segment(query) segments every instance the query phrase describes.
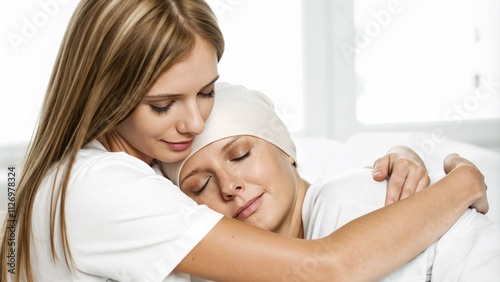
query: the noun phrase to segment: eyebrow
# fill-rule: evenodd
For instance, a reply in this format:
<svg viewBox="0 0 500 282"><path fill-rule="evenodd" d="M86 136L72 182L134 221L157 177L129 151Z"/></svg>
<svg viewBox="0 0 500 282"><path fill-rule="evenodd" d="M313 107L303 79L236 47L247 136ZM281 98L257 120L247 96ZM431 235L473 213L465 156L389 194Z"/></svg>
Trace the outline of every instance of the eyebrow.
<svg viewBox="0 0 500 282"><path fill-rule="evenodd" d="M193 170L185 177L184 178L179 184L180 188L181 187L183 182L189 178L199 173L199 171L200 170L197 169ZM181 189L182 191L182 188Z"/></svg>
<svg viewBox="0 0 500 282"><path fill-rule="evenodd" d="M235 136L231 141L226 144L225 144L221 150L221 151L225 151L234 143L242 137L240 136Z"/></svg>
<svg viewBox="0 0 500 282"><path fill-rule="evenodd" d="M147 99L152 100L170 98L174 98L183 96L183 94L164 93L159 93L161 94L157 94L146 96L144 97ZM202 87L200 88L202 89L214 83L218 80L220 76L218 75L208 83Z"/></svg>
<svg viewBox="0 0 500 282"><path fill-rule="evenodd" d="M242 137L243 136L235 136L234 138L222 147L221 152L225 151L234 143ZM200 171L199 169L194 169L187 175L184 178L179 184L180 187L184 181L193 176L201 172Z"/></svg>

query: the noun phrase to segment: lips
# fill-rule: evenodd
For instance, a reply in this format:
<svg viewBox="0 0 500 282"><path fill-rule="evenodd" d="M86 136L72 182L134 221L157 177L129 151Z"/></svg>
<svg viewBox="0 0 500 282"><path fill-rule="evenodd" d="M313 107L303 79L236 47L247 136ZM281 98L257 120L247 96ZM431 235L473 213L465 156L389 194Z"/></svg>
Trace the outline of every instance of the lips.
<svg viewBox="0 0 500 282"><path fill-rule="evenodd" d="M164 141L172 151L183 151L191 147L192 144L194 139L189 140L180 142L170 142Z"/></svg>
<svg viewBox="0 0 500 282"><path fill-rule="evenodd" d="M250 200L244 205L242 207L238 208L234 216L232 217L239 219L239 220L243 220L247 218L255 212L259 207L262 202L262 194Z"/></svg>

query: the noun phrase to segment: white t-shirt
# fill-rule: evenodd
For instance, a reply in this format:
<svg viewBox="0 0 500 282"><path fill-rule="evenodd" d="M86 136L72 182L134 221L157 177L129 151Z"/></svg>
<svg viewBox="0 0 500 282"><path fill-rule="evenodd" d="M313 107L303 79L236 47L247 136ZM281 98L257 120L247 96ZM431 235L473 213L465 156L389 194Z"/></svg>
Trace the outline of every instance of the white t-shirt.
<svg viewBox="0 0 500 282"><path fill-rule="evenodd" d="M73 275L67 268L64 259L60 237L58 218L55 225L57 261L52 260L50 249L49 225L50 205L52 194L51 189L55 173L51 173L44 181L35 199L33 218L32 262L35 281L190 281L189 275L172 272L176 266L213 227L223 216L205 206L196 204L167 179L159 175L146 163L125 153L109 153L98 141L94 141L80 151L73 167L66 198L66 228L71 252L75 266Z"/></svg>
<svg viewBox="0 0 500 282"><path fill-rule="evenodd" d="M485 216L469 208L462 216L440 239L408 263L382 280L383 281L452 281L496 281L500 275L500 225L491 221ZM353 169L327 179L320 179L316 181L309 187L304 200L302 211L303 226L306 239L322 238L354 219L384 206L387 186L387 181L379 182L373 180L371 169Z"/></svg>

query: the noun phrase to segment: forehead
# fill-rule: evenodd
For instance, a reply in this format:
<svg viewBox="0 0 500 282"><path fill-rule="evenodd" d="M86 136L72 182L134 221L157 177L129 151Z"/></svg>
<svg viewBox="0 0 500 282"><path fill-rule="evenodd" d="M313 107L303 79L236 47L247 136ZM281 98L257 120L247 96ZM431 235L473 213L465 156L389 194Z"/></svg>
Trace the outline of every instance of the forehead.
<svg viewBox="0 0 500 282"><path fill-rule="evenodd" d="M201 39L197 39L195 45L186 57L175 64L162 73L151 87L151 91L156 92L156 91L167 92L174 94L180 94L195 93L218 76L218 72L217 63L218 65L216 50L211 44Z"/></svg>
<svg viewBox="0 0 500 282"><path fill-rule="evenodd" d="M236 145L251 143L252 144L260 143L272 145L271 143L264 140L258 137L250 135L235 135L233 136L225 137L205 145L200 149L195 152L186 162L186 163L192 158L203 153L208 153L215 154L215 156L220 155L221 152L224 152Z"/></svg>
<svg viewBox="0 0 500 282"><path fill-rule="evenodd" d="M183 179L194 170L199 170L204 168L208 168L214 165L217 160L223 160L227 157L225 153L231 152L231 148L235 148L239 147L238 145L248 144L252 145L261 144L267 144L274 146L270 143L257 137L248 135L237 135L235 136L229 136L210 143L197 151L187 159L181 169L180 176L181 183Z"/></svg>

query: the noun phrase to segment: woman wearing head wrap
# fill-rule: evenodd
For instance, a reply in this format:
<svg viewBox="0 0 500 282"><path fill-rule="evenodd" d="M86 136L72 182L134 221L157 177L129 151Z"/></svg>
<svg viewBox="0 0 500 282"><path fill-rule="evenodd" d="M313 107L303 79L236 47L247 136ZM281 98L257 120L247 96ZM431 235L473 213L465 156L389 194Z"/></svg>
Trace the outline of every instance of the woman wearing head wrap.
<svg viewBox="0 0 500 282"><path fill-rule="evenodd" d="M354 169L336 176L327 176L310 184L301 178L297 170L296 148L285 125L276 114L270 100L260 92L248 90L243 87L217 83L217 97L212 114L207 121L205 131L193 142L193 149L188 158L179 162L161 165L164 173L190 197L200 204L204 204L225 215L264 229L292 237L312 239L324 237L350 221L384 206L386 182L377 182L372 179L372 169ZM439 240L398 270L385 277L383 281L429 281L431 277L436 281L490 281L497 278L500 273L497 266L500 262L500 226L474 210L468 209L449 231ZM450 155L446 162L461 162L471 164L455 155Z"/></svg>
<svg viewBox="0 0 500 282"><path fill-rule="evenodd" d="M445 225L415 239L416 243L401 247L397 252L391 251L393 243L406 241L404 234L376 248L367 248L366 236L353 230L370 223L371 219L352 225L353 231L337 232L319 240L299 240L282 236L238 222L194 202L164 177L156 174L151 165L154 159L164 162L173 162L185 158L190 151L192 141L204 128L204 123L212 108L214 84L218 77L217 65L224 51L224 41L213 12L204 0L81 0L70 21L61 45L47 90L40 118L16 187L9 186L9 208L0 258L1 281L189 281L192 274L219 281L278 281L283 279L283 272L300 266L307 259L320 255L315 272L307 276L296 276L297 280L345 280L346 274L356 280L380 276L442 234L449 225ZM440 208L439 222L456 220L461 210L472 204L485 202L485 193L480 179L474 189L460 189L452 201ZM373 215L374 219L404 213L408 206L393 211L386 211ZM384 237L386 233L395 233L387 221L375 236ZM361 252L362 265L349 264ZM386 250L390 252L390 260L381 260L380 254ZM342 238L350 238L349 244L340 244ZM445 195L448 189L436 189ZM11 167L11 175L19 173Z"/></svg>

